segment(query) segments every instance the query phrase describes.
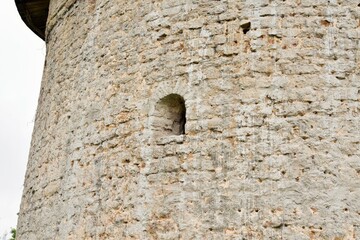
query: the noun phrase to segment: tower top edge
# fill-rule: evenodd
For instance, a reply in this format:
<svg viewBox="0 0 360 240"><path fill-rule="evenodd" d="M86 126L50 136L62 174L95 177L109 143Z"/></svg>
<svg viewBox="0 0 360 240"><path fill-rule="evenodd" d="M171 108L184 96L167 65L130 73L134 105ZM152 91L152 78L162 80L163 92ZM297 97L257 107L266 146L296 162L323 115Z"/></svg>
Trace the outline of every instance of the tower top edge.
<svg viewBox="0 0 360 240"><path fill-rule="evenodd" d="M37 35L44 40L45 38L45 32L47 19L48 15L49 5L50 0L15 0L15 3L18 11L22 19L27 26Z"/></svg>

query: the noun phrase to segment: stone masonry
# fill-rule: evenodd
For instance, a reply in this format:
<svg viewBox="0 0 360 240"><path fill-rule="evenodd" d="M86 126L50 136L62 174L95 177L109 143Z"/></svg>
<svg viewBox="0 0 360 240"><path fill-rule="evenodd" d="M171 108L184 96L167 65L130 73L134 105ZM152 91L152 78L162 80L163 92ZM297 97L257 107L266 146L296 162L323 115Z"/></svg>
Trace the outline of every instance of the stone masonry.
<svg viewBox="0 0 360 240"><path fill-rule="evenodd" d="M325 239L339 240L360 239L360 0L78 0L51 0L46 30L47 54L18 224L18 240L61 239L282 239L292 240Z"/></svg>

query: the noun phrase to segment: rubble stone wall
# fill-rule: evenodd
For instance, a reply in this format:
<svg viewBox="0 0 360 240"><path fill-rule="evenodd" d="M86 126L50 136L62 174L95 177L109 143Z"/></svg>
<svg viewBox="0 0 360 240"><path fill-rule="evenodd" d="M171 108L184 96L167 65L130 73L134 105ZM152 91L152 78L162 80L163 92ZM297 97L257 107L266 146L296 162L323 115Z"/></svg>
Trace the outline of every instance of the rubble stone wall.
<svg viewBox="0 0 360 240"><path fill-rule="evenodd" d="M355 0L133 0L86 0L51 0L47 27L47 55L18 225L18 239L295 239L360 239L360 2ZM178 110L166 114L159 104L172 93L185 101L186 112L185 134L169 134L172 117Z"/></svg>

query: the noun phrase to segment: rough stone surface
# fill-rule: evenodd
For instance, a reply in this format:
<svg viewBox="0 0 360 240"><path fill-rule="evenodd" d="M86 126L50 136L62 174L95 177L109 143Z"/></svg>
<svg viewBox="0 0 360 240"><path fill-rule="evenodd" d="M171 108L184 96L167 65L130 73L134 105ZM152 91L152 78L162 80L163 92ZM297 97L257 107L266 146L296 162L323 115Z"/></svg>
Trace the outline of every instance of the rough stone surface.
<svg viewBox="0 0 360 240"><path fill-rule="evenodd" d="M47 55L18 225L18 239L294 239L360 239L360 34L360 6L358 0L158 0L125 1L121 0L52 0L47 27ZM157 104L169 94L177 94L185 99L186 113L185 135L156 135L153 130L161 125Z"/></svg>

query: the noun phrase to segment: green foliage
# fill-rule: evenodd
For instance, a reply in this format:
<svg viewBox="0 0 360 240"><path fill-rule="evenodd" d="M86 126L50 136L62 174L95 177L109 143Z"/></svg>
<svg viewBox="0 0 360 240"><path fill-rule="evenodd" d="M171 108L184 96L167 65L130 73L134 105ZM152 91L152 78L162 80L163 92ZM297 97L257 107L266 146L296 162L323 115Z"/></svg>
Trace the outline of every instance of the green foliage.
<svg viewBox="0 0 360 240"><path fill-rule="evenodd" d="M15 240L16 238L16 229L14 228L12 228L10 232L11 234L11 238L8 240Z"/></svg>

